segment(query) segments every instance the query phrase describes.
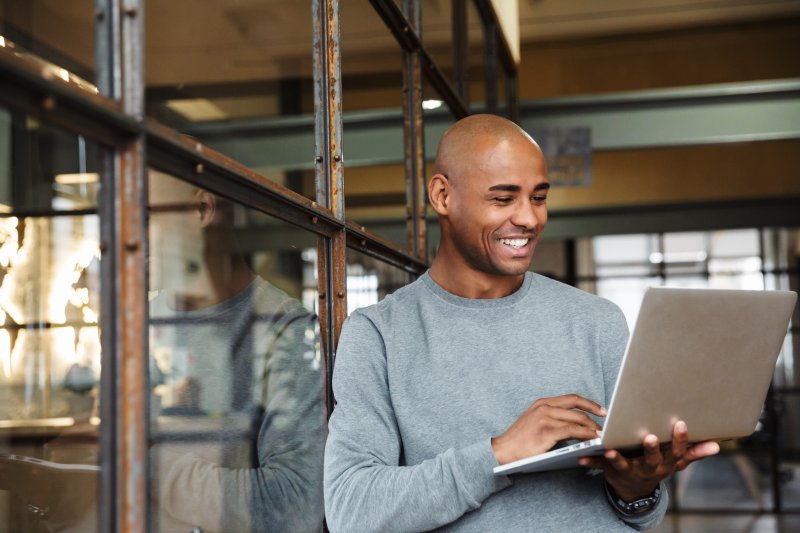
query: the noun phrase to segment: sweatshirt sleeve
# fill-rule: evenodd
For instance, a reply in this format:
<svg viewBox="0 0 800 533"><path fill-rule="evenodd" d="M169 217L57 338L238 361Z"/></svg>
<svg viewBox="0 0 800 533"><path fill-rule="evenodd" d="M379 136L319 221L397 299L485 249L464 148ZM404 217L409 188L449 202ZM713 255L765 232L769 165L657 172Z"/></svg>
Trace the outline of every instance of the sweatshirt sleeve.
<svg viewBox="0 0 800 533"><path fill-rule="evenodd" d="M605 401L605 407L609 406L618 374L626 348L629 336L629 331L625 317L620 308L611 303L612 310L607 317L607 322L601 330L603 335L601 339L599 348L603 359L603 366L606 396ZM609 502L609 506L613 509L620 519L633 528L640 531L656 527L662 520L668 508L669 498L667 483L663 480L660 484L661 496L656 506L648 512L630 516L622 514Z"/></svg>
<svg viewBox="0 0 800 533"><path fill-rule="evenodd" d="M331 531L392 532L429 530L452 522L467 512L477 509L487 497L511 484L509 477L495 477L491 470L498 464L492 451L489 437L459 449L450 449L417 465L401 466L402 442L389 391L385 347L382 336L373 322L358 310L346 322L340 339L333 377L333 389L336 400L336 406L329 422L329 436L326 444L324 485L327 524Z"/></svg>

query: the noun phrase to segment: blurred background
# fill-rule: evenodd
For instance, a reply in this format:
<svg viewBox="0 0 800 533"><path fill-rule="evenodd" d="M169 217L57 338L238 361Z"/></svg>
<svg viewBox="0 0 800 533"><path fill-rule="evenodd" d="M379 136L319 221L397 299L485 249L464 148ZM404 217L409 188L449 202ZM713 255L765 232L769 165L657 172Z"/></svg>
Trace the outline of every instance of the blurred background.
<svg viewBox="0 0 800 533"><path fill-rule="evenodd" d="M0 0L0 78L5 78L0 106L0 452L103 467L99 451L121 445L113 439L102 445L104 399L119 392L115 385L100 386L110 356L100 328L120 323L125 299L102 302L118 291L122 265L101 254L104 227L125 212L110 196L125 135L143 136L142 165L184 180L206 180L202 185L234 200L236 238L250 269L321 315L328 368L342 316L375 302L413 279L435 255L438 232L435 217L414 201L414 184L424 180L441 133L463 113L495 112L515 119L546 148L553 187L548 200L550 220L532 269L617 302L633 326L643 292L650 286L799 290L800 282L800 0L635 0L357 1L298 2L287 0L151 0L128 3L85 0ZM721 454L674 477L672 510L660 531L786 531L800 529L800 359L800 314L794 314L759 426L753 436L725 445ZM46 530L47 506L29 502L22 507L0 486L0 531ZM321 44L331 64L319 64L320 5L337 8L339 39ZM106 28L124 26L126 18L138 17L142 35L124 38L136 48L119 52ZM189 160L195 141L212 150L221 171L205 175ZM313 229L274 206L322 217L332 229ZM118 519L91 516L84 524L90 531ZM150 299L157 294L151 277L135 286ZM342 125L339 133L319 133L323 120ZM149 399L140 402L142 420L159 414L150 411ZM332 145L343 166L319 151ZM142 195L142 213L160 200ZM333 74L326 87L317 77L327 67ZM106 122L109 134L91 121L101 114ZM97 499L95 481L86 484L90 500ZM142 273L159 262L141 257ZM326 294L342 293L341 303L330 304ZM115 470L112 486L131 474ZM192 250L172 248L179 258L189 258ZM402 41L404 22L416 39ZM140 347L142 366L148 356L146 339ZM337 248L335 230L348 245Z"/></svg>

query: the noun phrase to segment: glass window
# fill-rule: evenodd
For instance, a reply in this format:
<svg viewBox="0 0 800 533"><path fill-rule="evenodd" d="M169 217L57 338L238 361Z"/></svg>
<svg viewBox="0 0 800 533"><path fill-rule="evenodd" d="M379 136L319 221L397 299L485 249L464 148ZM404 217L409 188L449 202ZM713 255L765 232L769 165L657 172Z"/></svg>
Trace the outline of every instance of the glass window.
<svg viewBox="0 0 800 533"><path fill-rule="evenodd" d="M730 257L737 257L760 256L759 230L752 228L750 229L715 231L710 233L710 255L715 258Z"/></svg>
<svg viewBox="0 0 800 533"><path fill-rule="evenodd" d="M596 283L597 295L610 300L615 303L620 307L624 314L630 330L632 330L638 314L645 291L652 286L660 286L662 283L659 278L611 278L607 279L598 279Z"/></svg>
<svg viewBox="0 0 800 533"><path fill-rule="evenodd" d="M62 211L96 209L100 162L98 146L80 136L52 127L26 114L8 111L0 107L0 181L0 211L33 212L44 214L51 211Z"/></svg>
<svg viewBox="0 0 800 533"><path fill-rule="evenodd" d="M149 177L150 293L150 321L149 334L151 405L150 492L153 500L150 531L262 531L319 531L323 519L322 486L322 455L325 435L324 376L317 316L302 303L308 270L313 265L316 236L237 204L229 199L152 170Z"/></svg>
<svg viewBox="0 0 800 533"><path fill-rule="evenodd" d="M188 134L272 180L312 199L316 197L313 175L315 149L313 113L314 107L312 65L312 26L311 3L299 3L286 0L267 2L242 2L235 0L200 2L179 0L169 2L145 1L146 45L147 114L183 133Z"/></svg>
<svg viewBox="0 0 800 533"><path fill-rule="evenodd" d="M638 234L636 235L617 235L597 237L593 240L595 261L599 264L632 263L646 263L652 260L652 254L657 252L657 241L653 235Z"/></svg>
<svg viewBox="0 0 800 533"><path fill-rule="evenodd" d="M453 46L455 39L453 24L453 14L452 0L441 0L433 2L420 2L421 7L422 29L420 36L429 54L448 79L452 82L455 90L455 80L453 76Z"/></svg>
<svg viewBox="0 0 800 533"><path fill-rule="evenodd" d="M95 24L95 6L93 0L75 0L68 2L53 0L4 0L0 5L0 46L14 48L18 54L27 56L41 64L44 72L51 77L70 81L91 92L98 92L93 84L95 77L94 66Z"/></svg>
<svg viewBox="0 0 800 533"><path fill-rule="evenodd" d="M645 288L662 283L669 287L765 290L798 290L798 281L793 268L797 260L797 229L774 228L760 231L755 229L670 233L658 235L615 236L578 240L577 245L577 262L581 276L579 287L606 297L621 306L630 326L634 324ZM777 361L772 385L776 420L771 420L773 412L765 407L756 431L749 437L723 443L722 454L690 466L674 478L674 504L677 509L700 510L726 510L730 509L760 511L773 508L775 502L774 487L779 487L783 509L799 510L795 461L800 451L800 411L796 388L800 380L796 358L800 344L800 333L796 325L799 320L797 308ZM643 256L649 250L650 262L664 267L660 277L617 277L621 265L627 268ZM777 446L780 462L777 471L773 471L769 450ZM663 241L663 250L653 245Z"/></svg>
<svg viewBox="0 0 800 533"><path fill-rule="evenodd" d="M341 20L343 91L347 96L343 98L343 146L345 161L345 197L347 218L367 227L375 233L404 249L406 245L405 225L395 221L404 219L406 198L403 99L403 57L402 50L384 23L371 6L351 2L342 4Z"/></svg>
<svg viewBox="0 0 800 533"><path fill-rule="evenodd" d="M662 262L663 258L658 246L658 239L653 235L640 234L636 235L618 235L597 237L592 240L592 252L594 259L594 273L598 276L647 276L655 274L657 264ZM581 268L585 271L587 267L580 261Z"/></svg>
<svg viewBox="0 0 800 533"><path fill-rule="evenodd" d="M664 233L663 243L664 248L662 258L667 276L686 275L693 276L704 275L707 269L708 251L708 234L703 232Z"/></svg>
<svg viewBox="0 0 800 533"><path fill-rule="evenodd" d="M782 461L778 465L778 479L783 498L782 503L786 510L796 511L800 510L800 481L797 457L800 450L800 396L795 389L794 391L777 394L775 404L778 418L777 425L779 431L778 436L778 444Z"/></svg>
<svg viewBox="0 0 800 533"><path fill-rule="evenodd" d="M0 189L2 208L0 215L0 473L0 531L96 530L97 508L99 405L99 383L101 368L100 335L100 222L95 207L96 176L91 183L59 183L58 176L82 170L82 175L97 171L100 149L73 134L38 123L30 117L1 110L0 115L0 149L7 157L0 158ZM83 159L83 167L79 169L77 161Z"/></svg>
<svg viewBox="0 0 800 533"><path fill-rule="evenodd" d="M347 294L348 314L359 308L377 303L391 293L412 281L411 275L407 272L370 256L352 249L347 249Z"/></svg>
<svg viewBox="0 0 800 533"><path fill-rule="evenodd" d="M742 453L738 442L728 442L724 453L717 456L707 458L691 465L685 470L677 474L673 496L678 502L681 509L690 510L707 509L731 510L766 510L773 505L772 487L769 482L770 472L770 456L764 452Z"/></svg>

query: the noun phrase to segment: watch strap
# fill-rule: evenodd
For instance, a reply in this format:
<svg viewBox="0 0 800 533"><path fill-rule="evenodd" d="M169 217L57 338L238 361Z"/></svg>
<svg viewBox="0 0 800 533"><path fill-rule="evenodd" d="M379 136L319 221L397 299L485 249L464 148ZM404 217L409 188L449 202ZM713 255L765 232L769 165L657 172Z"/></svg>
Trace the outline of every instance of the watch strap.
<svg viewBox="0 0 800 533"><path fill-rule="evenodd" d="M614 490L608 482L604 481L607 498L614 508L622 514L628 516L644 513L653 509L658 502L661 496L661 488L659 484L651 494L645 497L628 502L621 498Z"/></svg>

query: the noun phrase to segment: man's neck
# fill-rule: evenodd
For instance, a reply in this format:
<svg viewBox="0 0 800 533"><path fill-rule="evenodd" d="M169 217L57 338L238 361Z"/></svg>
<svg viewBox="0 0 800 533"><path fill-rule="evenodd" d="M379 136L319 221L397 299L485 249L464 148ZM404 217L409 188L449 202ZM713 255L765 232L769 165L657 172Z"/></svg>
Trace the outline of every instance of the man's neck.
<svg viewBox="0 0 800 533"><path fill-rule="evenodd" d="M468 271L461 266L451 267L437 257L430 267L429 274L434 281L447 292L464 298L477 299L494 299L509 296L518 290L523 284L525 275L513 276L495 276L480 272ZM460 271L464 273L455 273Z"/></svg>

